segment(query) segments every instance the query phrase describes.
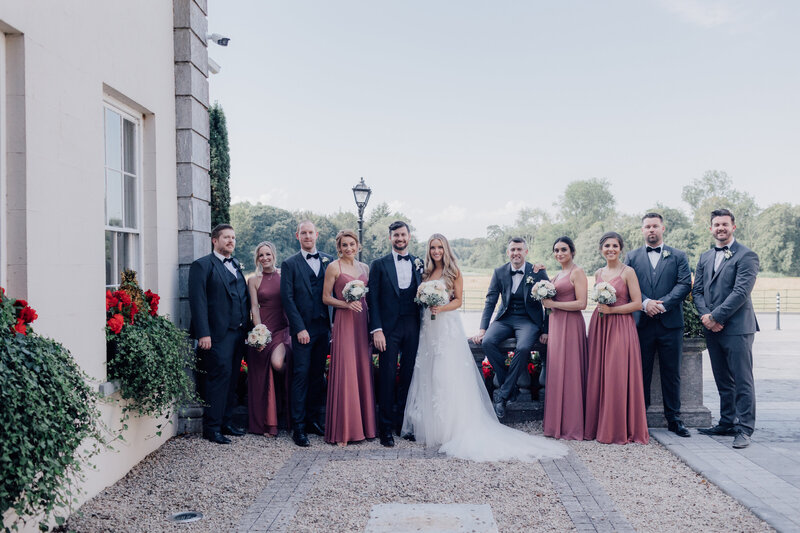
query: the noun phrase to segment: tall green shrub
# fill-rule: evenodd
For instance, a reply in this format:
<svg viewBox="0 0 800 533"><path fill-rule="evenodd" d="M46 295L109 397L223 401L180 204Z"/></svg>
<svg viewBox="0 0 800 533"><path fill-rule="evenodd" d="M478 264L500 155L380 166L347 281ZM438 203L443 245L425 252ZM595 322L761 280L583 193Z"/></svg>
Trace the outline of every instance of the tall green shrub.
<svg viewBox="0 0 800 533"><path fill-rule="evenodd" d="M210 147L210 169L209 173L211 189L211 228L218 224L230 222L230 160L226 120L223 109L219 104L215 103L209 109L210 131L209 143Z"/></svg>

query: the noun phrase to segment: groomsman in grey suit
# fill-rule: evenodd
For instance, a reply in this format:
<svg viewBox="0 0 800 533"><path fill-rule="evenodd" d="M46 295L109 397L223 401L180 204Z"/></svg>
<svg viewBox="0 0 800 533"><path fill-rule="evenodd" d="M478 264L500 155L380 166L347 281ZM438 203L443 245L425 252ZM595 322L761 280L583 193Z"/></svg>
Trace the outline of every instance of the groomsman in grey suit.
<svg viewBox="0 0 800 533"><path fill-rule="evenodd" d="M624 260L636 273L642 293L642 311L633 314L636 321L641 351L643 380L646 407L650 406L650 393L655 353L659 354L659 367L665 417L670 431L682 437L690 437L690 433L680 418L680 392L681 384L680 375L683 333L683 302L691 289L691 273L686 255L683 251L664 245L663 236L665 229L662 215L652 212L644 215L642 219L642 231L647 245L631 251Z"/></svg>
<svg viewBox="0 0 800 533"><path fill-rule="evenodd" d="M749 446L755 423L755 397L753 373L752 350L754 335L759 329L750 296L759 270L759 259L757 254L734 239L735 221L733 213L725 208L711 212L711 232L716 244L714 248L701 254L697 267L692 295L703 324L713 373L720 397L720 419L717 426L698 430L705 435L734 435L733 448L743 448Z"/></svg>

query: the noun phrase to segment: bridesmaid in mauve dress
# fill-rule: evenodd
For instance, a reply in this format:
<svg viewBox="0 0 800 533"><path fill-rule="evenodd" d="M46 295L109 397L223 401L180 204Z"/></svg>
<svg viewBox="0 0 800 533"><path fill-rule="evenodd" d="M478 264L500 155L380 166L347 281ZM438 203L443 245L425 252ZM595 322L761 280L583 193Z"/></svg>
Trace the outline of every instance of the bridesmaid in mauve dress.
<svg viewBox="0 0 800 533"><path fill-rule="evenodd" d="M584 270L573 263L575 251L574 242L568 237L564 236L557 239L553 246L554 255L562 269L552 280L558 294L552 299L542 300L543 307L550 310L547 358L543 432L545 436L573 440L584 440L584 415L587 367L588 363L586 327L582 312L587 306L587 280Z"/></svg>
<svg viewBox="0 0 800 533"><path fill-rule="evenodd" d="M640 349L637 332L632 313L641 309L641 294L636 274L632 268L624 265L620 260L623 248L622 236L614 232L608 232L600 239L600 249L608 265L598 270L595 276L595 283L602 281L610 283L616 289L616 302L610 305L598 304L591 318L588 337L589 349L589 364L587 380L585 438L604 443L626 444L632 442L647 444L649 439L644 398Z"/></svg>
<svg viewBox="0 0 800 533"><path fill-rule="evenodd" d="M284 371L291 352L291 342L288 325L280 298L280 275L275 266L277 262L275 247L271 242L262 242L255 249L256 274L248 280L248 288L252 305L251 314L254 325L263 324L268 328L272 336L271 342L260 350L250 347L248 355L248 428L250 432L272 437L278 435L279 415L283 414L288 428L288 373Z"/></svg>
<svg viewBox="0 0 800 533"><path fill-rule="evenodd" d="M356 260L359 247L357 235L351 230L342 230L337 234L336 244L340 259L333 261L326 271L323 292L323 303L336 309L331 339L331 355L328 381L325 436L325 442L346 446L348 442L352 442L375 438L376 434L375 403L373 390L372 367L367 319L368 315L365 297L358 301L346 302L343 295L344 286L350 281L359 280L366 286L368 279L368 266Z"/></svg>

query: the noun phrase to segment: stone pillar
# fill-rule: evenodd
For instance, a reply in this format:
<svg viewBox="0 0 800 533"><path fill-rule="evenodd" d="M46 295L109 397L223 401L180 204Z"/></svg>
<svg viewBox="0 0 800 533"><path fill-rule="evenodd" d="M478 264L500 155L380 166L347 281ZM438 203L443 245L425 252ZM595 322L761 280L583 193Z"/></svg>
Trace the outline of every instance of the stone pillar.
<svg viewBox="0 0 800 533"><path fill-rule="evenodd" d="M179 280L179 305L177 321L180 327L188 329L191 319L188 301L188 274L191 263L197 258L210 253L210 170L208 57L206 37L207 33L207 0L173 0L176 119L178 232ZM184 406L179 408L178 433L199 432L202 427L202 406Z"/></svg>
<svg viewBox="0 0 800 533"><path fill-rule="evenodd" d="M681 369L681 418L685 425L691 427L711 427L711 412L703 403L703 373L702 354L706 347L704 338L685 338L683 342L683 349ZM667 423L664 414L659 368L658 355L656 355L651 385L651 404L647 412L648 427L666 427Z"/></svg>

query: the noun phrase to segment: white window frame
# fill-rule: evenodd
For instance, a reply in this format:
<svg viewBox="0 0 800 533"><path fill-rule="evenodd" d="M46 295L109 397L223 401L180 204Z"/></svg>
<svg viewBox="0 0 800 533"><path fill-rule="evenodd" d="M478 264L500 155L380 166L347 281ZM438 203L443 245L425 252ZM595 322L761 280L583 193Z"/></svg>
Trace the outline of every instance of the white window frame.
<svg viewBox="0 0 800 533"><path fill-rule="evenodd" d="M140 285L144 284L143 254L144 250L143 233L143 200L144 196L143 181L143 115L130 107L115 100L104 99L102 110L103 138L103 168L104 198L104 264L105 266L105 240L109 231L114 234L114 242L111 248L112 257L111 259L112 277L117 282L110 284L106 283L105 289L113 289L118 287L120 273L117 269L117 234L131 234L137 236L136 257L134 264L128 266L137 272ZM136 152L134 161L136 173L126 172L124 168L124 132L121 127L120 144L120 152L122 159L122 164L119 170L122 174L123 207L123 227L108 225L107 209L108 173L109 167L106 158L106 110L110 110L133 123L135 127L134 139ZM135 177L136 181L135 191L137 196L135 206L136 228L125 228L125 175ZM104 265L104 277L106 270Z"/></svg>

